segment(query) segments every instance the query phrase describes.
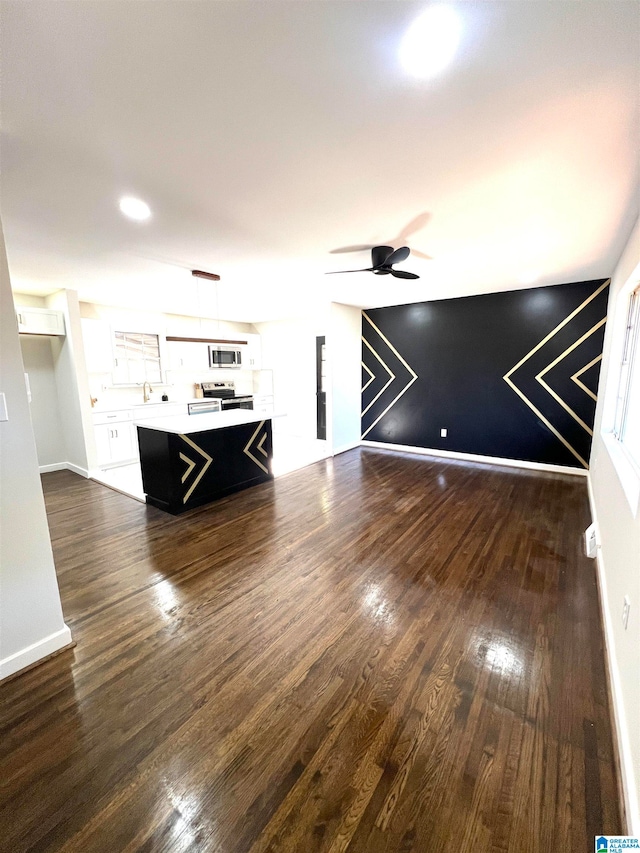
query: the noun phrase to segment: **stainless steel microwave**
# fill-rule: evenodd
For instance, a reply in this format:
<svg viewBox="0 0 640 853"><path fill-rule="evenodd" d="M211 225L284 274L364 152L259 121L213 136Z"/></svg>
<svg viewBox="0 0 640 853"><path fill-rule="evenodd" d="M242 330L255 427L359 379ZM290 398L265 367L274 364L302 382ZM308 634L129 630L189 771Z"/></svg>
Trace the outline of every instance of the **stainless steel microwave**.
<svg viewBox="0 0 640 853"><path fill-rule="evenodd" d="M209 346L209 364L210 368L241 368L242 364L242 355L240 350L232 347L216 346Z"/></svg>

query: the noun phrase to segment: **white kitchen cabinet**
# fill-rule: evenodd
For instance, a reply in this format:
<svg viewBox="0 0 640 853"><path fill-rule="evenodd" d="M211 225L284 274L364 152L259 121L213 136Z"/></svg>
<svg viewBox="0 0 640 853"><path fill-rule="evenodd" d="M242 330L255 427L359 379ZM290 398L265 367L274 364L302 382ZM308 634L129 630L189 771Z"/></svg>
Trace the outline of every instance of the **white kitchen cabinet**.
<svg viewBox="0 0 640 853"><path fill-rule="evenodd" d="M101 320L82 318L81 323L86 366L88 373L111 373L114 369L114 359L111 327L109 323Z"/></svg>
<svg viewBox="0 0 640 853"><path fill-rule="evenodd" d="M98 460L98 466L104 466L133 461L137 458L137 441L134 446L133 426L131 422L132 414L130 410L120 410L122 411L94 413L93 418Z"/></svg>
<svg viewBox="0 0 640 853"><path fill-rule="evenodd" d="M18 329L20 334L31 334L51 336L65 336L65 324L63 312L50 309L46 309L17 306L16 314L18 323Z"/></svg>
<svg viewBox="0 0 640 853"><path fill-rule="evenodd" d="M119 410L101 411L97 411L93 413L93 421L94 425L109 424L130 421L132 418L132 412L128 409L117 409Z"/></svg>
<svg viewBox="0 0 640 853"><path fill-rule="evenodd" d="M167 348L169 355L169 363L170 369L175 371L202 372L208 371L209 367L208 356L208 344L199 342L167 341Z"/></svg>
<svg viewBox="0 0 640 853"><path fill-rule="evenodd" d="M253 400L253 410L260 412L269 412L273 410L274 400L273 395L259 394L261 395L254 395Z"/></svg>
<svg viewBox="0 0 640 853"><path fill-rule="evenodd" d="M136 459L138 455L137 450L137 441L134 449L133 425L129 422L122 422L109 427L110 431L110 436L109 434L111 462L123 462Z"/></svg>
<svg viewBox="0 0 640 853"><path fill-rule="evenodd" d="M99 466L135 461L137 457L137 442L135 447L132 424L128 421L119 421L121 422L102 424L94 427Z"/></svg>
<svg viewBox="0 0 640 853"><path fill-rule="evenodd" d="M243 369L261 370L261 340L260 335L254 334L250 334L246 336L247 338L247 343L243 348Z"/></svg>
<svg viewBox="0 0 640 853"><path fill-rule="evenodd" d="M128 409L92 413L97 452L97 467L112 467L136 461L139 457L136 421L161 417L176 416L187 413L187 403L166 403L138 405Z"/></svg>

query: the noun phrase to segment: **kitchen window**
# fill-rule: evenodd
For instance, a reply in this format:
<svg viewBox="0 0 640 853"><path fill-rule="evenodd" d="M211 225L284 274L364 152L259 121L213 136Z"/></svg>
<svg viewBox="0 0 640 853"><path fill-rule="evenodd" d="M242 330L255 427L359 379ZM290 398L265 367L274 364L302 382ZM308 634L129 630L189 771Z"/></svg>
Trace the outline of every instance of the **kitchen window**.
<svg viewBox="0 0 640 853"><path fill-rule="evenodd" d="M146 333L114 331L114 346L115 366L113 374L113 385L120 385L140 384L146 381L158 384L162 384L162 371L159 335Z"/></svg>

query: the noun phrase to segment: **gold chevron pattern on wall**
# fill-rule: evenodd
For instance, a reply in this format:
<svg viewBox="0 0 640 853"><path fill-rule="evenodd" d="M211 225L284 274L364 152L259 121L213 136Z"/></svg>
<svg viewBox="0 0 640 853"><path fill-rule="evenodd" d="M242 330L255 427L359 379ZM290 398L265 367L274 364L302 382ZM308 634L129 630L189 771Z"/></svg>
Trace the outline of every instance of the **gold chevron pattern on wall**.
<svg viewBox="0 0 640 853"><path fill-rule="evenodd" d="M602 353L589 362L584 366L569 377L583 390L583 391L595 401L597 401L597 394L589 388L579 377L584 376L584 374L593 368L596 364L602 360Z"/></svg>
<svg viewBox="0 0 640 853"><path fill-rule="evenodd" d="M260 453L264 460L268 459L268 454L263 445L267 438L267 432L265 428L265 422L264 420L259 423L243 450L243 451L264 473L269 474L269 468L253 453Z"/></svg>
<svg viewBox="0 0 640 853"><path fill-rule="evenodd" d="M363 396L371 384L378 380L382 385L365 406L363 397L361 419L371 410L375 413L374 419L361 434L363 439L392 408L418 378L415 372L388 339L364 311L362 311L363 322L367 322L379 338L377 349L362 334L362 342L374 358L374 368L370 367L362 360L362 368L369 376L368 380L362 385L361 392ZM376 403L381 412L377 412ZM393 367L388 365L391 360Z"/></svg>
<svg viewBox="0 0 640 853"><path fill-rule="evenodd" d="M581 312L609 286L611 280L607 280L597 288L573 311L566 317L502 377L509 386L565 446L586 470L588 462L562 432L551 407L545 412L531 400L531 394L527 395L522 389L522 378L530 379L531 375L525 372L532 369L531 361L534 355L544 353L545 347L553 351L554 355L546 366L534 373L535 380L544 390L590 437L593 433L589 425L551 384L551 372L562 366L564 361L606 324L606 315L591 326L587 331L580 334L557 356L554 347L557 337L564 329L571 330L573 321L580 318ZM595 402L596 394L583 383L579 378L602 359L601 353L568 377L575 384ZM515 375L520 370L526 373L521 373L519 384Z"/></svg>
<svg viewBox="0 0 640 853"><path fill-rule="evenodd" d="M192 459L183 452L179 454L181 460L186 463L188 467L180 479L183 484L187 481L196 467L200 464L200 468L195 478L183 496L182 502L185 504L191 496L209 467L213 461L212 457L208 454L191 439L186 435L180 433L180 437L193 451L194 449L200 458Z"/></svg>

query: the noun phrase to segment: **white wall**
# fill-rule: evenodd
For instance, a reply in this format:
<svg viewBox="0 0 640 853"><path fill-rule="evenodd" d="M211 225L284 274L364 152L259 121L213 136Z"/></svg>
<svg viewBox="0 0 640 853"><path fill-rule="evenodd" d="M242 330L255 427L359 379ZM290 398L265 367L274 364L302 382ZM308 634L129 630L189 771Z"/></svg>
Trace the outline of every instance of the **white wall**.
<svg viewBox="0 0 640 853"><path fill-rule="evenodd" d="M93 434L88 377L85 369L79 305L76 291L61 290L45 298L18 293L14 294L15 305L52 308L64 314L66 335L46 337L22 335L20 339L25 369L29 372L33 398L31 412L39 460L41 468L67 467L88 477L89 461L95 454L95 442Z"/></svg>
<svg viewBox="0 0 640 853"><path fill-rule="evenodd" d="M610 437L614 414L629 289L640 277L640 219L633 232L612 278L609 311L590 465L589 482L593 516L598 528L600 543L598 564L615 711L620 745L629 833L640 835L640 804L638 800L640 789L640 514L636 500L630 502L622 486L620 474L633 477L633 472L616 453L617 447ZM622 626L623 599L626 594L632 599L627 631Z"/></svg>
<svg viewBox="0 0 640 853"><path fill-rule="evenodd" d="M329 409L331 415L333 452L337 453L359 444L361 432L361 331L361 309L332 302L330 314L330 326L327 340L331 375L331 397Z"/></svg>
<svg viewBox="0 0 640 853"><path fill-rule="evenodd" d="M37 456L24 379L24 372L5 251L4 238L0 230L0 389L6 396L9 420L0 424L0 680L69 644L72 638L68 627L64 624L39 473Z"/></svg>
<svg viewBox="0 0 640 853"><path fill-rule="evenodd" d="M84 360L84 354L80 321L80 312L77 292L72 290L61 290L46 298L47 307L62 311L65 316L66 336L52 338L51 343L59 402L59 414L64 438L67 464L77 473L87 476L95 453L95 442L91 417L90 393Z"/></svg>
<svg viewBox="0 0 640 853"><path fill-rule="evenodd" d="M31 418L35 437L39 465L42 469L51 466L64 467L67 460L66 450L59 413L60 407L58 396L51 341L50 337L35 335L21 335L20 342L25 370L28 374L32 399L30 405Z"/></svg>
<svg viewBox="0 0 640 853"><path fill-rule="evenodd" d="M277 410L286 412L287 418L274 420L274 430L297 438L316 439L317 429L316 404L316 336L325 336L328 367L327 405L327 444L334 454L360 443L361 339L361 309L337 303L328 303L323 307L316 307L314 312L285 320L257 324L262 343L262 366L273 369L274 401Z"/></svg>
<svg viewBox="0 0 640 853"><path fill-rule="evenodd" d="M326 308L312 314L284 320L255 324L262 338L262 366L273 370L274 405L276 409L286 413L287 417L274 421L274 431L302 438L315 440L317 435L316 398L316 337L324 335L329 345L329 303ZM328 347L329 360L332 361L331 351ZM328 421L328 441L331 425Z"/></svg>

